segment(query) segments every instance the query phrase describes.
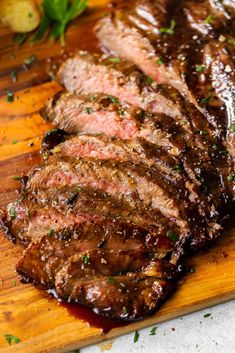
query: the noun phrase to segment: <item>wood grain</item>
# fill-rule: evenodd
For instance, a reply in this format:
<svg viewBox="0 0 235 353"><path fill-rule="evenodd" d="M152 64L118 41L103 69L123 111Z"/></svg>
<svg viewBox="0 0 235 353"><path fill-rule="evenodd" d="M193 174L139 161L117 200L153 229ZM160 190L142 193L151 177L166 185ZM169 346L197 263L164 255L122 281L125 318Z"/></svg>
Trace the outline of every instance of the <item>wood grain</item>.
<svg viewBox="0 0 235 353"><path fill-rule="evenodd" d="M15 271L15 264L21 253L21 248L13 245L1 233L0 238L0 341L1 353L53 353L62 353L110 338L212 305L235 298L235 229L230 229L209 251L194 256L188 260L188 266L192 266L196 269L196 273L189 273L179 286L179 290L166 302L156 314L146 320L111 330L107 335L103 334L101 329L89 326L86 322L77 319L55 300L50 298L46 293L35 288L31 285L20 284ZM1 97L0 102L0 205L2 209L18 195L15 191L20 183L11 178L15 175L22 175L32 168L40 159L39 150L42 135L51 127L42 120L39 112L45 101L61 88L58 84L50 81L50 77L48 73L53 65L59 62L76 49L97 50L97 44L92 33L91 28L98 17L105 12L104 6L107 1L94 1L90 4L96 6L71 26L67 34L67 45L66 50L62 49L58 43L54 44L48 40L32 47L28 42L21 47L12 42L12 34L5 28L0 28L0 93ZM37 61L26 71L22 64L25 58L36 53ZM11 334L20 338L21 342L16 345L9 346L4 337L5 334ZM16 92L14 103L8 103L4 94L5 88ZM13 69L18 69L18 81L13 84L10 74Z"/></svg>

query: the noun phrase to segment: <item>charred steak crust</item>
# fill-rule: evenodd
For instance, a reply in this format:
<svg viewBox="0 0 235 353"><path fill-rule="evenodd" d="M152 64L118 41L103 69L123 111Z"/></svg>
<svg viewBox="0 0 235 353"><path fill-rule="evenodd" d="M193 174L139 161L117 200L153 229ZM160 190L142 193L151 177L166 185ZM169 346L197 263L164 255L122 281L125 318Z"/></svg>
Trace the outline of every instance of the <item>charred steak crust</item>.
<svg viewBox="0 0 235 353"><path fill-rule="evenodd" d="M232 1L184 0L178 2L171 0L134 0L117 2L110 7L110 13L98 22L95 31L103 46L115 56L79 52L65 61L59 70L58 77L65 88L50 99L41 112L44 118L56 127L47 133L42 142L43 161L24 178L21 195L17 201L8 205L6 212L1 217L1 226L9 239L25 246L24 254L17 265L17 271L23 280L37 284L46 289L54 289L60 298L84 305L105 316L126 320L140 319L153 312L175 290L177 282L184 272L182 264L185 253L205 246L220 235L234 209L234 168L235 90L234 59L235 51L233 41L235 9Z"/></svg>

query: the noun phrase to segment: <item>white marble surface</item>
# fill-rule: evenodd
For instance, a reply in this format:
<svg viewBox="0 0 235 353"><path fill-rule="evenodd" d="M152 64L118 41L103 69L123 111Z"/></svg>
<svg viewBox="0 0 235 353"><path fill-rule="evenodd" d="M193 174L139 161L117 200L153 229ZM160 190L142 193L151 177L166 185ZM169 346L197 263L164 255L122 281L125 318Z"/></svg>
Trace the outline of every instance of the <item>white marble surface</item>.
<svg viewBox="0 0 235 353"><path fill-rule="evenodd" d="M134 333L120 337L110 342L96 345L81 350L81 353L101 353L105 352L112 353L199 353L235 353L235 300L210 308L173 320L157 325L156 336L149 336L151 328L139 331L139 339L137 343L133 343ZM208 313L212 314L208 317L203 316Z"/></svg>

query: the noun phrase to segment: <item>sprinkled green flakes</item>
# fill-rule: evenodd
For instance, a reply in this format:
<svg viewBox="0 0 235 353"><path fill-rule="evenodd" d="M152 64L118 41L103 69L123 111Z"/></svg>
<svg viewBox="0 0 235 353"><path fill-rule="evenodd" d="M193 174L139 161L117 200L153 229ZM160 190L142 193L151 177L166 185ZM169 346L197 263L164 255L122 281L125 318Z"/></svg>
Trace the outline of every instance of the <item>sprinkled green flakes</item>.
<svg viewBox="0 0 235 353"><path fill-rule="evenodd" d="M14 207L12 206L11 206L8 211L9 214L11 218L11 220L14 220L16 217L16 211Z"/></svg>
<svg viewBox="0 0 235 353"><path fill-rule="evenodd" d="M176 32L174 31L176 24L175 20L171 20L170 27L168 28L160 28L160 33L164 33L167 34L172 35Z"/></svg>
<svg viewBox="0 0 235 353"><path fill-rule="evenodd" d="M172 241L175 243L177 242L178 238L176 234L175 234L173 230L169 229L171 230L168 230L167 235L171 240Z"/></svg>
<svg viewBox="0 0 235 353"><path fill-rule="evenodd" d="M108 283L111 284L116 284L116 281L114 277L108 277L107 280Z"/></svg>
<svg viewBox="0 0 235 353"><path fill-rule="evenodd" d="M135 331L134 338L134 343L138 342L139 338L140 335L138 331Z"/></svg>
<svg viewBox="0 0 235 353"><path fill-rule="evenodd" d="M17 337L13 335L9 334L5 334L4 336L9 345L12 345L12 343L14 344L18 344L20 341L21 340Z"/></svg>
<svg viewBox="0 0 235 353"><path fill-rule="evenodd" d="M113 63L120 63L121 61L121 59L116 57L110 57L108 60Z"/></svg>
<svg viewBox="0 0 235 353"><path fill-rule="evenodd" d="M84 264L88 264L86 265L90 264L90 258L88 254L85 254L81 256L81 258Z"/></svg>
<svg viewBox="0 0 235 353"><path fill-rule="evenodd" d="M156 326L152 328L149 334L150 335L156 335L157 326L156 328Z"/></svg>

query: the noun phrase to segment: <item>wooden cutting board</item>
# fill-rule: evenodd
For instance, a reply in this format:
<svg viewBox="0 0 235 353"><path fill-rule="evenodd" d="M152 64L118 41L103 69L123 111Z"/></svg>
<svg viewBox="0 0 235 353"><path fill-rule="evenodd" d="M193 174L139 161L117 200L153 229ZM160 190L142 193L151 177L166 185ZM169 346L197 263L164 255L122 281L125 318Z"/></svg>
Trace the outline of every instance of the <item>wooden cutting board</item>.
<svg viewBox="0 0 235 353"><path fill-rule="evenodd" d="M151 325L219 303L235 298L235 227L227 232L223 236L209 251L196 255L188 260L188 266L193 266L197 272L188 274L180 285L178 290L161 308L157 313L146 320L115 328L104 334L101 328L90 325L85 321L77 318L67 307L63 306L43 292L30 285L20 284L15 271L15 264L21 253L21 249L13 245L1 234L0 239L0 353L38 353L47 352L62 353L110 338ZM84 16L73 23L67 34L67 45L66 50L62 48L59 43L54 44L48 40L44 42L33 46L27 43L21 46L12 41L12 35L6 28L0 28L0 96L0 162L0 208L4 208L9 201L13 200L16 196L15 190L20 184L11 177L24 174L39 161L39 151L42 134L52 127L45 123L40 116L39 111L46 100L59 90L59 85L51 81L48 73L55 69L55 65L65 59L68 52L73 52L77 49L97 50L97 43L92 32L92 28L95 22L105 11L105 1L90 1L91 7ZM21 342L15 345L9 346L4 335L11 334L20 338ZM37 57L36 61L27 68L22 65L25 59L33 54ZM15 91L15 99L13 103L6 102L5 90ZM17 70L18 81L13 83L11 77L12 70Z"/></svg>

